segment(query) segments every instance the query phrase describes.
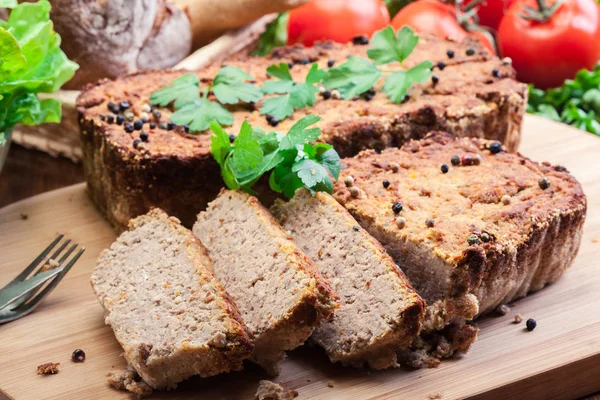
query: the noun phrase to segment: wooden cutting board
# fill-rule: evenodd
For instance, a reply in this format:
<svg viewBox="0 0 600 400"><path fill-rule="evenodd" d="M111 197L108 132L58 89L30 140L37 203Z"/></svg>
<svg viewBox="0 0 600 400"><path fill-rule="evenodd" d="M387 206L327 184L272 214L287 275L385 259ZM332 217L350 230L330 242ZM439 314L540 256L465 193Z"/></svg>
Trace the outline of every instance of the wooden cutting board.
<svg viewBox="0 0 600 400"><path fill-rule="evenodd" d="M573 128L527 115L521 150L526 156L567 166L582 184L588 197L588 214L581 248L573 266L558 282L535 294L517 302L508 315L501 317L486 317L479 321L481 332L471 351L462 358L444 362L438 369L373 371L347 368L330 364L321 350L305 346L292 352L284 363L278 381L299 392L299 399L428 399L440 395L443 400L469 397L500 399L569 399L600 391L600 167L600 138ZM126 366L120 348L111 331L103 322L103 313L89 285L89 277L98 253L115 239L115 235L88 199L82 184L40 195L0 209L0 285L7 282L23 268L61 231L88 248L79 262L36 312L20 320L0 326L0 398L27 399L130 399L129 394L111 389L104 380L107 370ZM259 379L267 378L255 367L249 364L245 371L204 379L194 378L181 385L176 391L154 394L152 398L252 399ZM51 376L36 376L36 366L45 362L61 362L60 374ZM525 332L525 324L512 324L515 313L535 318L539 324L533 332ZM87 360L81 364L72 363L69 356L77 348L85 349Z"/></svg>

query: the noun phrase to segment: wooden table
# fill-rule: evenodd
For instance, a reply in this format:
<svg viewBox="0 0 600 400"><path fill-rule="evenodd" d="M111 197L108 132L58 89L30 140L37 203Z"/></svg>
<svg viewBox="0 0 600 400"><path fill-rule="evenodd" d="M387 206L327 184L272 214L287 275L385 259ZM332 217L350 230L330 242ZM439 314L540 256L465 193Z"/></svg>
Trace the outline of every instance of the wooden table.
<svg viewBox="0 0 600 400"><path fill-rule="evenodd" d="M302 348L294 351L283 365L283 372L278 380L299 391L301 398L381 398L424 399L439 392L444 400L465 397L499 399L571 399L600 390L600 274L598 270L600 255L600 172L595 164L600 150L600 139L579 131L528 116L522 149L525 154L567 166L581 182L588 196L589 208L581 250L572 269L557 283L518 302L508 316L497 318L485 318L479 321L482 331L471 352L461 359L448 361L437 369L370 371L349 369L329 364L319 350ZM52 192L0 209L0 285L7 281L60 230L85 244L88 250L73 270L34 314L0 328L0 400L3 391L17 399L79 399L132 398L126 394L113 391L102 380L107 369L124 365L120 349L109 328L103 326L101 310L89 286L89 274L98 253L114 239L114 233L97 212L85 194L83 184ZM156 398L251 398L258 378L264 378L256 368L249 367L249 371L207 379L192 379L175 392L157 394ZM60 361L63 367L59 375L48 377L35 376L35 365L49 361ZM511 323L512 314L518 313L538 319L538 328L531 333ZM89 358L84 364L72 364L68 357L76 347L85 348ZM28 181L22 174L14 179ZM20 219L23 212L30 217L26 220Z"/></svg>

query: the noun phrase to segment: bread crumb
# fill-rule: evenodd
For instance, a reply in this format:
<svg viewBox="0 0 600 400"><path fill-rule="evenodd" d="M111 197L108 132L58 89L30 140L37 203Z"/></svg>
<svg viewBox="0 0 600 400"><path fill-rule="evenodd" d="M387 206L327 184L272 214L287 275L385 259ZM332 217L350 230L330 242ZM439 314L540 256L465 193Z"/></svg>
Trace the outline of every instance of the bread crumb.
<svg viewBox="0 0 600 400"><path fill-rule="evenodd" d="M433 393L428 395L428 399L432 400L441 399L442 397L440 393Z"/></svg>
<svg viewBox="0 0 600 400"><path fill-rule="evenodd" d="M278 384L268 380L261 380L256 393L255 398L259 400L292 400L298 396L298 392L294 390L286 390L282 383Z"/></svg>
<svg viewBox="0 0 600 400"><path fill-rule="evenodd" d="M40 375L49 375L56 374L60 371L59 370L60 363L56 363L50 362L49 363L45 363L37 366L37 374Z"/></svg>
<svg viewBox="0 0 600 400"><path fill-rule="evenodd" d="M47 263L42 266L41 270L42 272L46 271L59 267L59 263L55 260L53 259L49 259Z"/></svg>
<svg viewBox="0 0 600 400"><path fill-rule="evenodd" d="M334 387L334 383L333 381L329 381L328 380L327 385L329 388L333 388Z"/></svg>
<svg viewBox="0 0 600 400"><path fill-rule="evenodd" d="M128 366L128 369L108 371L107 376L107 382L116 389L122 390L126 390L132 393L136 394L140 397L148 395L152 393L152 388L147 383L143 381L132 367Z"/></svg>
<svg viewBox="0 0 600 400"><path fill-rule="evenodd" d="M511 310L510 307L505 304L502 304L495 308L496 313L502 316L506 315Z"/></svg>
<svg viewBox="0 0 600 400"><path fill-rule="evenodd" d="M516 314L514 317L514 321L512 321L516 324L518 324L522 322L523 320L523 316L520 314Z"/></svg>
<svg viewBox="0 0 600 400"><path fill-rule="evenodd" d="M24 213L20 213L20 218L23 220L28 220L29 217L28 214Z"/></svg>

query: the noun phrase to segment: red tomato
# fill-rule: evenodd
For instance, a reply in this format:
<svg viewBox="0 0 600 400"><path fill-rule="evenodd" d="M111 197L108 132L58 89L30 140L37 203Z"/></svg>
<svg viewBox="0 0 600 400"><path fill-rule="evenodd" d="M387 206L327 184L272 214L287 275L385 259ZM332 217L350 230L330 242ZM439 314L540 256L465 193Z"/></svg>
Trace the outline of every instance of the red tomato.
<svg viewBox="0 0 600 400"><path fill-rule="evenodd" d="M494 52L493 46L487 38L482 34L478 32L471 33L467 31L458 23L454 6L443 3L437 0L417 0L402 8L392 21L392 25L395 29L399 29L405 25L407 25L419 32L431 33L444 39L450 37L460 41L469 35L478 37L482 44L492 52Z"/></svg>
<svg viewBox="0 0 600 400"><path fill-rule="evenodd" d="M498 32L500 54L511 58L519 80L530 83L542 89L560 86L566 79L573 78L578 70L584 68L592 69L600 57L600 7L595 0L566 0L546 22L537 22L524 19L519 15L523 13L523 4L538 9L536 0L519 0L510 7L501 23Z"/></svg>
<svg viewBox="0 0 600 400"><path fill-rule="evenodd" d="M477 13L480 25L492 28L497 30L501 20L506 11L515 0L484 0L479 4L477 6ZM464 3L468 5L474 1L468 1Z"/></svg>
<svg viewBox="0 0 600 400"><path fill-rule="evenodd" d="M388 11L382 0L312 0L306 4L290 11L288 29L288 44L301 43L307 46L311 46L318 40L329 40L344 43L351 41L354 37L362 35L370 37L374 32L388 26L390 19Z"/></svg>

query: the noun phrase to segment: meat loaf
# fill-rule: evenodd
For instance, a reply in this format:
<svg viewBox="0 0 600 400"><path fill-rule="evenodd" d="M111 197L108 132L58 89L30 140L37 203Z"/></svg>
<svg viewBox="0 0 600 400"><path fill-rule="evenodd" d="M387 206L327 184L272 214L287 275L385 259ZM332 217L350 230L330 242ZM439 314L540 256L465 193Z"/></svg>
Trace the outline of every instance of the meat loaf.
<svg viewBox="0 0 600 400"><path fill-rule="evenodd" d="M327 281L323 279L314 265L284 232L282 228L256 198L242 192L223 190L217 198L209 204L207 210L199 214L193 229L194 234L206 245L214 265L215 274L238 305L242 318L254 336L255 349L252 359L272 374L277 374L277 363L284 358L284 351L293 349L304 343L321 320L329 318L337 304Z"/></svg>
<svg viewBox="0 0 600 400"><path fill-rule="evenodd" d="M105 323L111 326L117 339L123 348L126 359L149 385L156 389L172 388L179 382L193 375L210 376L229 371L241 369L243 360L251 354L253 348L249 334L228 294L214 276L206 250L190 231L182 227L176 219L168 216L162 211L154 209L130 222L130 230L121 234L111 247L101 253L91 278L92 285L100 302L105 310Z"/></svg>
<svg viewBox="0 0 600 400"><path fill-rule="evenodd" d="M356 220L332 197L325 193L318 193L313 197L307 190L299 190L289 202L277 201L271 210L303 251L314 261L323 275L332 282L334 291L340 296L340 308L336 310L332 321L321 323L310 338L325 349L331 361L359 367L366 363L372 368L380 369L397 366L397 350L409 347L419 333L424 311L424 302L414 291L405 276L380 244L369 234L358 226Z"/></svg>
<svg viewBox="0 0 600 400"><path fill-rule="evenodd" d="M467 39L463 42L444 41L423 33L415 50L404 63L408 68L426 59L445 67L434 69L439 80L418 85L410 89L410 98L402 104L392 104L378 86L371 101L361 98L352 101L329 99L319 96L314 106L295 111L293 117L279 122L277 129L286 133L296 120L309 113L321 115L322 140L333 144L341 156L352 156L364 149L380 149L401 145L410 139L421 138L433 130L445 130L456 136L484 137L504 142L509 150L516 150L520 139L520 129L527 99L527 86L514 80L515 73L511 66L490 54L475 40ZM147 123L142 127L148 134L148 142L140 142L139 130L132 133L125 132L123 126L109 121L117 121L106 106L110 103L130 102L129 111L139 120L152 92L169 84L184 73L180 71L157 71L132 75L113 81L103 81L87 87L77 101L83 149L84 168L90 194L94 202L116 228L122 229L130 218L144 213L152 206L159 207L181 219L186 226L191 226L198 211L217 195L222 183L218 167L210 155L210 134L187 134L182 126L170 131ZM294 64L290 71L295 80L303 80L309 68L308 62L317 62L321 68L328 68L328 63L342 64L349 55L365 57L368 46L336 44L328 42L307 49L299 45L277 49L269 57L257 58L237 56L224 63L242 68L256 79L259 86L267 79L266 69L269 65L282 62ZM268 130L273 129L259 112L260 103L230 106L235 121L230 131L236 133L244 120ZM213 65L196 72L203 88L210 84L221 65ZM152 122L167 122L172 110L158 107L160 117L149 116ZM391 70L401 68L397 63L385 67Z"/></svg>
<svg viewBox="0 0 600 400"><path fill-rule="evenodd" d="M426 330L440 329L452 315L473 313L475 305L480 315L490 312L500 305L540 289L559 278L571 263L579 248L586 211L586 198L580 185L564 167L535 162L517 153L509 153L497 143L479 139L465 138L457 139L446 133L434 133L423 140L410 142L400 149L387 149L382 152L366 151L343 161L347 166L342 177L352 176L359 196L353 197L341 179L335 186L335 197L343 204L365 229L381 242L413 283L417 292L429 302L430 322Z"/></svg>

